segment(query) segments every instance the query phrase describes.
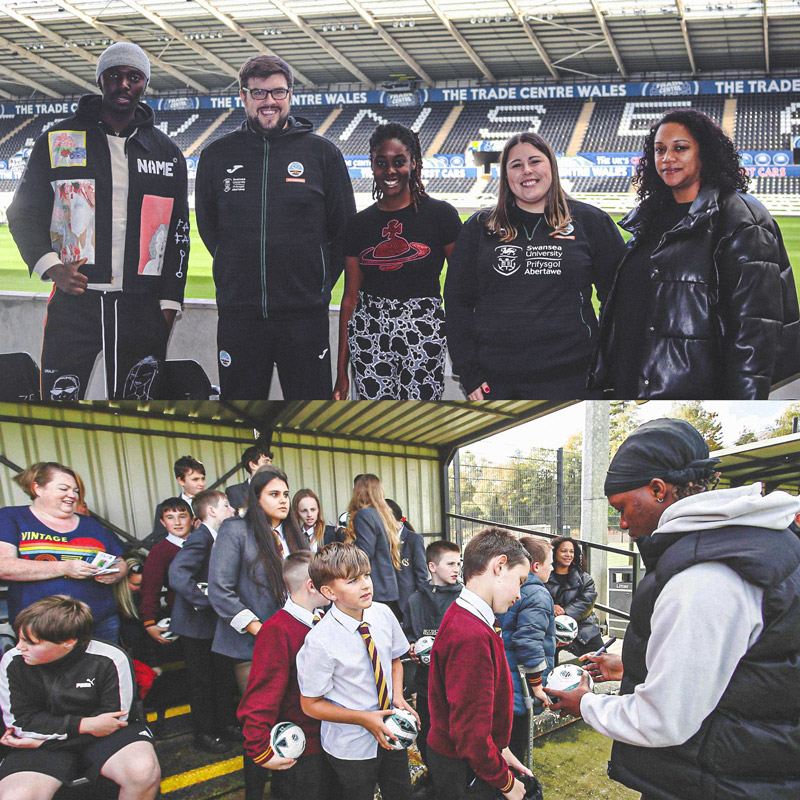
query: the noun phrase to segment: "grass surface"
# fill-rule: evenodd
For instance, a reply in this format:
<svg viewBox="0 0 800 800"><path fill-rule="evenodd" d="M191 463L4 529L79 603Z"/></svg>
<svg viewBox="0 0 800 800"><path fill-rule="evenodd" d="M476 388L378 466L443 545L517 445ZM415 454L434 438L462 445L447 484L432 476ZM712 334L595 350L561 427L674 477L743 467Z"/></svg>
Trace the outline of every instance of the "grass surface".
<svg viewBox="0 0 800 800"><path fill-rule="evenodd" d="M19 256L7 226L0 226L0 291L49 292L51 284L29 278L26 267ZM191 213L191 249L186 294L186 298L215 299L215 289L211 271L211 257L196 232L195 214ZM800 217L777 217L793 268L796 285L800 287ZM343 277L334 288L332 295L332 305L340 305L343 289ZM462 213L462 220L469 216ZM445 270L441 276L443 283ZM621 217L615 216L615 220Z"/></svg>
<svg viewBox="0 0 800 800"><path fill-rule="evenodd" d="M559 729L534 740L533 759L533 770L543 785L544 797L562 800L639 800L639 794L609 779L606 774L607 762L610 755L611 741L595 731L583 722L578 722Z"/></svg>

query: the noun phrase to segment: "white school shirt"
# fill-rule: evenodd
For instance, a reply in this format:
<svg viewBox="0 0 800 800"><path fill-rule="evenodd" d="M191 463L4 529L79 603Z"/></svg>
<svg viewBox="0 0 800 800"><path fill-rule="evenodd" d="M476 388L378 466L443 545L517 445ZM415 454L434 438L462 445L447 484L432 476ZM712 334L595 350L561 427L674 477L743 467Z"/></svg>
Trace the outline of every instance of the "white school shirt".
<svg viewBox="0 0 800 800"><path fill-rule="evenodd" d="M297 656L298 684L302 695L308 697L321 697L339 706L352 709L373 711L379 708L376 684L372 664L364 641L358 630L359 622L332 605L321 621L309 632ZM388 606L375 602L363 612L363 621L367 623L377 651L387 684L390 702L392 698L392 661L409 651L409 644L396 618ZM359 725L321 721L321 741L324 751L337 758L349 760L366 760L377 757L378 741L364 728Z"/></svg>
<svg viewBox="0 0 800 800"><path fill-rule="evenodd" d="M456 604L468 611L483 621L493 629L496 621L495 613L489 604L474 592L470 590L465 586L456 600Z"/></svg>

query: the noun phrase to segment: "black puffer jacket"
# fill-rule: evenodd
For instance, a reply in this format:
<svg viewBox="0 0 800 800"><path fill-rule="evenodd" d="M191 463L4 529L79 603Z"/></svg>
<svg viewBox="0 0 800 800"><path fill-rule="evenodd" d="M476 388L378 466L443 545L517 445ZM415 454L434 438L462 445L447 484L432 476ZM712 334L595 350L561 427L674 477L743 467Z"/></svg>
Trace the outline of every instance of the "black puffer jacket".
<svg viewBox="0 0 800 800"><path fill-rule="evenodd" d="M800 371L800 313L791 267L778 226L761 203L748 194L733 192L722 193L714 187L702 188L685 219L664 235L652 255L653 305L648 316L637 379L637 398L720 399L766 399L773 383ZM613 392L609 359L614 350L615 316L626 312L624 308L615 308L616 277L601 317L599 338L589 371L588 386ZM635 249L649 219L636 208L618 224L633 233L626 257Z"/></svg>
<svg viewBox="0 0 800 800"><path fill-rule="evenodd" d="M571 566L567 575L567 581L562 585L556 579L554 569L545 585L556 604L564 607L564 613L576 620L579 628L577 639L583 645L601 632L597 618L593 611L597 596L597 592L594 581L589 573L580 571L576 566Z"/></svg>

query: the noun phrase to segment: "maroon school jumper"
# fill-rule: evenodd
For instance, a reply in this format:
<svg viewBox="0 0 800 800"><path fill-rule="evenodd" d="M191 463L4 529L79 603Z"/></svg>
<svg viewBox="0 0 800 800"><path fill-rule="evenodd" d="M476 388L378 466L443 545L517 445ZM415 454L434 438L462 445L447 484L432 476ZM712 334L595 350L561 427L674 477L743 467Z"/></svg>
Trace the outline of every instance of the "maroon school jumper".
<svg viewBox="0 0 800 800"><path fill-rule="evenodd" d="M270 743L271 727L278 722L290 721L299 725L305 734L306 744L302 758L321 751L320 722L309 717L302 711L297 676L296 657L310 628L282 608L266 621L257 634L248 684L238 710L238 717L243 726L245 751L261 766L274 755Z"/></svg>
<svg viewBox="0 0 800 800"><path fill-rule="evenodd" d="M509 745L513 718L513 686L501 636L481 619L459 605L456 600L448 609L438 630L431 658L429 685L429 699L431 726L426 744L442 756L466 761L477 777L506 793L513 786L514 776L500 752Z"/></svg>
<svg viewBox="0 0 800 800"><path fill-rule="evenodd" d="M168 574L170 565L180 548L165 538L154 546L147 557L142 571L141 596L141 611L144 627L150 626L159 621L155 618L159 614L160 600L162 587L168 586ZM169 588L167 595L167 604L170 614L174 603L175 592Z"/></svg>

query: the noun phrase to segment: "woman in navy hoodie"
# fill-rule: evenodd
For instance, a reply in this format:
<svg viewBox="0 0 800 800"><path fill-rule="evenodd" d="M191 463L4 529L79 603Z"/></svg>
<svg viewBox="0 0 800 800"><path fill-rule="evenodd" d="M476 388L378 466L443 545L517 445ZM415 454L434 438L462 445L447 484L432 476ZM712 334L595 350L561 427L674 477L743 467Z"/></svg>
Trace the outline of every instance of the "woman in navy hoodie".
<svg viewBox="0 0 800 800"><path fill-rule="evenodd" d="M561 186L555 156L546 141L531 131L511 137L502 152L497 206L477 212L463 225L449 261L444 295L447 318L447 339L454 370L468 399L589 399L584 384L599 324L592 303L593 286L603 303L624 250L623 239L610 217L600 209L567 198Z"/></svg>

